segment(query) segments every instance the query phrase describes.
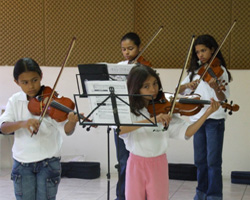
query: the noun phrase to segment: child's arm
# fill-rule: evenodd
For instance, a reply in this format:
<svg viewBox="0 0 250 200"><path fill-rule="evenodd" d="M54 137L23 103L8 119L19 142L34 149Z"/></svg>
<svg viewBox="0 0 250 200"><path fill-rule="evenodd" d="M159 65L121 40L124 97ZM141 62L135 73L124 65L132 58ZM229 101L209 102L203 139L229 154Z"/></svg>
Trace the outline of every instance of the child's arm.
<svg viewBox="0 0 250 200"><path fill-rule="evenodd" d="M24 121L10 122L6 122L2 123L1 128L1 132L5 134L10 134L21 128L26 128L31 132L29 133L33 133L33 131L37 131L39 127L39 120L35 119L31 119Z"/></svg>
<svg viewBox="0 0 250 200"><path fill-rule="evenodd" d="M213 99L211 99L211 104L210 106L202 116L201 118L194 123L189 126L186 131L185 135L188 137L190 137L194 135L202 125L208 117L211 114L217 110L218 110L218 109L220 105L221 104Z"/></svg>
<svg viewBox="0 0 250 200"><path fill-rule="evenodd" d="M74 114L74 112L70 112L68 115L68 120L67 122L64 126L64 130L67 135L69 135L73 134L77 121L78 123L78 118L77 114Z"/></svg>
<svg viewBox="0 0 250 200"><path fill-rule="evenodd" d="M164 114L162 113L156 116L156 120L158 123L162 123L164 126L168 125L171 119L169 115L168 114ZM122 126L121 125L119 134L124 134L130 132L131 132L140 128L142 127L138 126ZM135 123L148 123L148 120L146 119L144 120L142 120ZM154 121L154 117L153 117L149 119L152 121Z"/></svg>
<svg viewBox="0 0 250 200"><path fill-rule="evenodd" d="M180 95L181 94L188 88L192 90L193 91L196 89L199 83L199 82L198 78L197 80L195 80L191 82L184 84L181 85L179 91Z"/></svg>

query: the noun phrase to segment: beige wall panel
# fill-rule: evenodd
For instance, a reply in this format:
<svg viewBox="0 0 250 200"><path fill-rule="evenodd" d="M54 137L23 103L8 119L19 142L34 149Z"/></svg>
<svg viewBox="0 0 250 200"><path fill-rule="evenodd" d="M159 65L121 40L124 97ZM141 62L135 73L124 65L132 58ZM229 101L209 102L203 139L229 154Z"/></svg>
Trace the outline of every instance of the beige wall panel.
<svg viewBox="0 0 250 200"><path fill-rule="evenodd" d="M164 25L164 29L145 52L144 57L152 62L153 66L159 68L178 68L183 66L184 64L189 47L192 35L194 34L197 36L201 34L210 34L215 37L218 43L220 43L231 25L231 1L225 0L217 1L207 0L209 1L188 0L184 1L174 0L156 0L154 1L136 0L135 21L135 30L141 37L144 44L151 37L160 25ZM225 58L226 62L229 62L229 44L230 40L227 40L222 48L222 52Z"/></svg>
<svg viewBox="0 0 250 200"><path fill-rule="evenodd" d="M43 36L44 31L43 27L44 23L43 18L43 0L27 0L23 1L17 0L2 0L0 3L0 52L0 65L13 65L19 59L23 57L31 57L38 61L39 63L43 63L44 59L44 34Z"/></svg>
<svg viewBox="0 0 250 200"><path fill-rule="evenodd" d="M248 0L233 0L232 8L232 19L237 19L237 23L236 24L235 29L232 33L231 46L230 51L231 49L230 55L231 53L231 67L234 69L250 69L249 59L250 53L250 1Z"/></svg>
<svg viewBox="0 0 250 200"><path fill-rule="evenodd" d="M70 56L67 66L76 66L77 64L103 62L117 62L122 59L122 56L120 48L120 39L125 32L129 31L133 31L134 25L134 1L130 0L123 1L119 0L114 1L108 0L90 0L92 1L76 0L67 1L59 0L55 1L45 0L45 55L46 65L53 66L61 65L65 56L71 40L74 35L77 39L74 48Z"/></svg>

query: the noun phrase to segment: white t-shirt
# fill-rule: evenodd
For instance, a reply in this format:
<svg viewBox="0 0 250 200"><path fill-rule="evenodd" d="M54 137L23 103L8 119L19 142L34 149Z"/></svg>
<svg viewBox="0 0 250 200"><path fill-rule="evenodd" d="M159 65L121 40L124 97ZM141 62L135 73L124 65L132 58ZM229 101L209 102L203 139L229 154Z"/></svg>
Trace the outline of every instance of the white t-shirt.
<svg viewBox="0 0 250 200"><path fill-rule="evenodd" d="M209 100L212 98L214 98L217 102L218 100L218 99L214 90L210 87L208 83L202 80L201 80L199 84L194 93L197 94L199 94L201 96L201 100ZM220 106L218 110L210 115L208 118L213 119L226 119L227 115L227 114L221 106ZM205 112L209 106L210 105L204 105L204 106L199 113L195 114L197 115L190 116L190 121L194 122L198 120ZM228 75L225 68L222 66L221 66L224 72L220 78L221 80L225 80L228 84ZM223 91L227 99L228 97L229 99L230 93L229 86L227 85L226 84L225 89L227 90ZM189 73L187 77L183 80L181 84L185 84L190 82L190 78L191 73ZM181 94L185 95L189 94L193 91L192 90L188 88ZM200 77L200 75L196 75L193 77L193 81L199 79Z"/></svg>
<svg viewBox="0 0 250 200"><path fill-rule="evenodd" d="M168 138L187 139L185 136L186 131L189 125L189 123L182 119L174 115L173 115L167 131L163 131L163 125L159 123L158 127L142 127L134 131L125 134L121 134L120 137L124 140L127 150L136 155L144 157L153 157L161 155L166 153L168 144ZM133 122L137 122L146 119L142 116L137 116L131 113L131 117ZM141 112L150 119L150 115L146 108L143 108Z"/></svg>
<svg viewBox="0 0 250 200"><path fill-rule="evenodd" d="M64 126L66 122L57 122L48 116L45 116L43 120L40 125L38 133L32 137L30 132L26 129L22 128L15 131L14 136L14 143L12 149L13 154L13 158L17 161L27 163L40 161L49 158L56 157L60 156L60 151L62 143L62 137L61 133L65 133L64 130ZM13 95L9 100L7 104L5 112L1 115L0 120L0 126L4 122L13 122L27 120L32 118L39 119L39 116L35 116L30 113L28 109L28 101L25 93L21 91Z"/></svg>
<svg viewBox="0 0 250 200"><path fill-rule="evenodd" d="M128 64L129 61L127 60L119 62L116 64Z"/></svg>

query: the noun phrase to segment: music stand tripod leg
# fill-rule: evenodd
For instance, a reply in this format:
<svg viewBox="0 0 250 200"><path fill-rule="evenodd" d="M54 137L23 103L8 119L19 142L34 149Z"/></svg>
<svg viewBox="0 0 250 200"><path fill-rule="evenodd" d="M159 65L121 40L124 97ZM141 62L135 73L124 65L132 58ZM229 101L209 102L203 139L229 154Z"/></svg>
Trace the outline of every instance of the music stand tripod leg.
<svg viewBox="0 0 250 200"><path fill-rule="evenodd" d="M108 159L108 165L107 180L107 200L111 199L110 198L110 177L111 179L110 170L110 133L111 127L110 129L108 125L107 130L107 143Z"/></svg>

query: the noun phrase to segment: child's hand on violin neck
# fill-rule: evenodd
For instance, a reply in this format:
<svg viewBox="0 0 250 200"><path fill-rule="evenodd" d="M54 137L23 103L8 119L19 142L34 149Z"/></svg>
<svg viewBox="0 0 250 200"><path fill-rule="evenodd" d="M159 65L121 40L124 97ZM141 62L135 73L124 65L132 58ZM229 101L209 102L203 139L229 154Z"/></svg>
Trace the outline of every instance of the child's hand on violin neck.
<svg viewBox="0 0 250 200"><path fill-rule="evenodd" d="M73 113L75 112L70 112L68 115L68 121L73 123L77 123L79 120L78 115L76 114ZM82 115L83 115L83 114L82 113Z"/></svg>
<svg viewBox="0 0 250 200"><path fill-rule="evenodd" d="M157 115L156 118L157 123L162 123L163 126L168 126L170 122L171 118L169 114L165 114L161 113Z"/></svg>
<svg viewBox="0 0 250 200"><path fill-rule="evenodd" d="M228 84L224 82L226 81L224 80L219 80L219 85L217 82L215 78L211 78L209 82L208 83L210 87L214 89L214 90L219 92L227 90L225 88L225 86Z"/></svg>
<svg viewBox="0 0 250 200"><path fill-rule="evenodd" d="M214 112L219 109L220 105L220 102L216 101L212 98L211 97L211 102L210 106L207 110L208 113L210 114Z"/></svg>
<svg viewBox="0 0 250 200"><path fill-rule="evenodd" d="M30 119L26 121L23 121L22 126L22 128L27 128L32 135L33 133L38 131L40 124L38 119Z"/></svg>

